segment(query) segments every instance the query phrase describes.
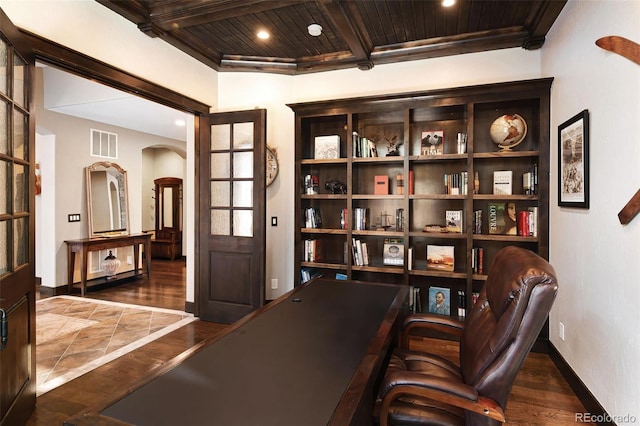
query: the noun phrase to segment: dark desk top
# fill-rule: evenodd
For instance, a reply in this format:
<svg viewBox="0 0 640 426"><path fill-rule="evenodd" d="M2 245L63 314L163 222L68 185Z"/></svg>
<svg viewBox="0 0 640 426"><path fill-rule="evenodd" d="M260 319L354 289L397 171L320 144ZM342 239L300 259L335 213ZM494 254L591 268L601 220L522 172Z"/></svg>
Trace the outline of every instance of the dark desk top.
<svg viewBox="0 0 640 426"><path fill-rule="evenodd" d="M321 279L294 291L284 300L184 361L177 367L158 377L102 411L100 415L139 425L278 425L312 426L329 424L335 410L364 358L371 350L372 341L381 334L389 335L391 327L382 325L397 296L402 293L402 287Z"/></svg>

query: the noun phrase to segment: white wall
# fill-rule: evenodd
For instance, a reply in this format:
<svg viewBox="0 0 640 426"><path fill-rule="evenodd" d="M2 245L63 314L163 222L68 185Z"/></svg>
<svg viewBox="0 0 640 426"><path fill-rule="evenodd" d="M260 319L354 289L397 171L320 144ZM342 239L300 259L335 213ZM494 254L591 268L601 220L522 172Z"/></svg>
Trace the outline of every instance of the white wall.
<svg viewBox="0 0 640 426"><path fill-rule="evenodd" d="M640 420L640 334L637 329L640 324L640 276L637 271L640 260L640 216L626 226L620 225L617 214L640 187L640 141L635 126L640 121L640 65L595 46L595 41L603 36L620 35L640 43L640 1L572 1L565 7L550 33L542 50L542 69L544 74L555 76L552 91L552 136L550 234L550 259L559 277L559 295L550 317L551 341L610 415L633 415ZM559 208L557 204L557 126L584 109L589 109L590 125L590 210ZM565 341L558 339L558 322L565 325Z"/></svg>
<svg viewBox="0 0 640 426"><path fill-rule="evenodd" d="M16 26L107 63L209 105L215 106L217 101L217 72L185 54L159 38L152 38L142 33L134 24L93 0L0 0L0 6Z"/></svg>
<svg viewBox="0 0 640 426"><path fill-rule="evenodd" d="M39 133L49 136L38 145L41 147L50 140L55 141L55 157L41 158L42 167L48 171L53 163L55 174L51 182L55 182L52 201L47 202L42 198L44 221L41 231L45 231L51 227L55 228L55 238L46 240L53 246L38 246L38 256L49 258L55 253L55 272L52 276L44 273L48 271L43 269L42 285L46 287L55 287L67 284L67 250L65 240L88 237L85 174L85 168L93 163L104 159L90 156L90 129L93 128L118 134L118 158L110 161L116 162L127 171L130 231L134 233L142 231L142 215L143 195L141 189L143 157L142 152L144 148L157 145L173 146L179 150L185 151L185 143L160 137L44 110L38 108L37 115ZM81 213L81 222L68 223L67 216L72 213ZM118 258L132 254L132 250L119 249ZM123 262L120 270L132 269ZM57 206L54 215L47 214L54 206ZM43 193L41 197L51 197L50 193ZM48 151L44 151L39 155L43 155Z"/></svg>
<svg viewBox="0 0 640 426"><path fill-rule="evenodd" d="M35 144L36 148L36 163L40 164L41 188L41 194L35 196L35 206L36 212L50 212L55 211L56 207L55 199L56 195L55 175L56 171L55 156L56 140L54 135L43 135L37 132ZM36 277L54 277L56 272L56 260L55 256L44 256L40 253L49 253L55 251L56 243L56 232L54 215L46 214L36 214L36 231L35 235L36 245Z"/></svg>

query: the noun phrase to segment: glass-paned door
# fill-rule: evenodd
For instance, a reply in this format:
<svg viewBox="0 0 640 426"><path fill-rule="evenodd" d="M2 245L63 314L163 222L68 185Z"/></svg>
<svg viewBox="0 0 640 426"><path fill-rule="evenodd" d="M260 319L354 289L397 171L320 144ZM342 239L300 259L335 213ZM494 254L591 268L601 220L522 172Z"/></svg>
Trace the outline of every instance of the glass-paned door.
<svg viewBox="0 0 640 426"><path fill-rule="evenodd" d="M200 211L199 237L200 283L199 311L201 319L223 322L233 322L260 306L264 300L265 224L265 200L266 110L253 110L228 113L212 114L205 118L209 122L208 126L201 126L200 145L200 191L198 198L201 204Z"/></svg>
<svg viewBox="0 0 640 426"><path fill-rule="evenodd" d="M35 316L34 217L33 212L35 196L34 163L34 125L31 121L32 92L34 61L32 52L23 48L19 52L15 43L22 43L20 34L0 9L0 85L0 313L2 317L0 352L0 424L25 424L35 404L36 375L35 366Z"/></svg>
<svg viewBox="0 0 640 426"><path fill-rule="evenodd" d="M211 126L211 217L211 234L245 237L253 237L253 187L254 183L253 156L253 142L254 122L245 123L225 123Z"/></svg>

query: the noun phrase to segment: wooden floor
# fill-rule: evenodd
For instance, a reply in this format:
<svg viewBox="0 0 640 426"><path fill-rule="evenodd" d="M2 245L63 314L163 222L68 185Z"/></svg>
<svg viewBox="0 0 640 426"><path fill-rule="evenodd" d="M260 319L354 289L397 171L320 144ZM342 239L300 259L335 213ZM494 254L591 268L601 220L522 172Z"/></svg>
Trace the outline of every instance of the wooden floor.
<svg viewBox="0 0 640 426"><path fill-rule="evenodd" d="M61 425L64 421L107 398L119 389L133 385L159 366L205 339L215 335L225 329L226 325L200 321L195 321L165 336L43 395L37 399L36 408L27 425L44 426ZM548 356L541 354L530 354L516 380L510 396L506 413L508 425L564 425L575 424L575 413L586 411ZM184 310L185 296L185 263L181 261L153 261L151 279L144 278L117 286L89 292L87 297L142 305ZM411 343L415 349L429 350L456 359L456 348L452 343L429 339L417 338Z"/></svg>

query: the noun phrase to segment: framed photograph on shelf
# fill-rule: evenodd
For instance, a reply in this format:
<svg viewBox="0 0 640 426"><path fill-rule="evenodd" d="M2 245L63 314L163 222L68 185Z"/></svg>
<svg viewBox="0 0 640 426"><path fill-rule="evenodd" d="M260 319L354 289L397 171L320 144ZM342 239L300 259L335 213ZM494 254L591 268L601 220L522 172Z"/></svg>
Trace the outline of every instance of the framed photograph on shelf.
<svg viewBox="0 0 640 426"><path fill-rule="evenodd" d="M586 109L558 126L558 206L589 209L589 159L588 155L589 137L589 118L588 111Z"/></svg>
<svg viewBox="0 0 640 426"><path fill-rule="evenodd" d="M443 130L437 130L433 131L423 131L421 134L421 155L442 155L444 152L444 134Z"/></svg>
<svg viewBox="0 0 640 426"><path fill-rule="evenodd" d="M450 289L442 287L429 287L429 312L431 313L450 316L450 304L451 306L450 297Z"/></svg>

